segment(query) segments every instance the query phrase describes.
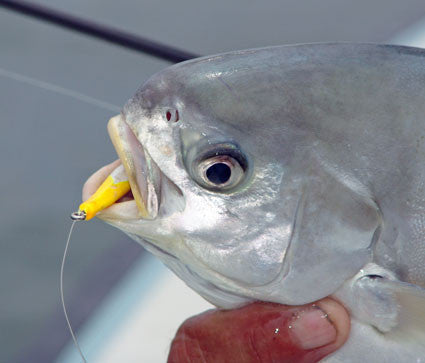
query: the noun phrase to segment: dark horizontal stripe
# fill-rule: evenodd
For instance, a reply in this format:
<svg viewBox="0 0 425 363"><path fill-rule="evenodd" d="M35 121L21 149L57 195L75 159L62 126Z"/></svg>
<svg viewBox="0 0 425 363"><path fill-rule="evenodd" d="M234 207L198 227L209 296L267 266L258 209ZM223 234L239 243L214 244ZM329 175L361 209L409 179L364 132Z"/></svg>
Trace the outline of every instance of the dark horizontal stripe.
<svg viewBox="0 0 425 363"><path fill-rule="evenodd" d="M175 63L199 57L200 56L161 43L144 38L137 35L75 16L37 4L19 0L0 0L0 5L10 10L69 29L130 49L134 50Z"/></svg>

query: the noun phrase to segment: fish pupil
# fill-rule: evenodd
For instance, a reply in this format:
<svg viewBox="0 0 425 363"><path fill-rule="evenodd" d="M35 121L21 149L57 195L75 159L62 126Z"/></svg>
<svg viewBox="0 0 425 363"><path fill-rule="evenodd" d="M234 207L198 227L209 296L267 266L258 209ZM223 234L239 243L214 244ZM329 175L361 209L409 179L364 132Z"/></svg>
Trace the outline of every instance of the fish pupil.
<svg viewBox="0 0 425 363"><path fill-rule="evenodd" d="M209 167L206 172L206 175L208 179L211 183L217 184L217 185L226 183L230 178L231 174L231 170L229 166L227 164L223 163L216 163Z"/></svg>

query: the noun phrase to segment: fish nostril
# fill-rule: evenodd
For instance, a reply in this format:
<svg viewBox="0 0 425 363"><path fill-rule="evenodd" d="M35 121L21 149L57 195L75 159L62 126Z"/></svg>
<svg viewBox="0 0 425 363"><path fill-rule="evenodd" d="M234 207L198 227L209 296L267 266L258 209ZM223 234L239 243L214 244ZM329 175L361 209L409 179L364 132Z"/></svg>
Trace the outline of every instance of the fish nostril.
<svg viewBox="0 0 425 363"><path fill-rule="evenodd" d="M179 114L178 110L167 110L166 113L166 117L167 121L178 122L179 120Z"/></svg>

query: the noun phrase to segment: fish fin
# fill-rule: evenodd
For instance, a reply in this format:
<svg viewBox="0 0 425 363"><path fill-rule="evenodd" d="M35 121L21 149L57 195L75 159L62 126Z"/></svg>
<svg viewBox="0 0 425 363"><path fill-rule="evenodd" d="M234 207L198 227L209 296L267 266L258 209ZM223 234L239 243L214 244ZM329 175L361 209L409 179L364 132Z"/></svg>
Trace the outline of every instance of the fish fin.
<svg viewBox="0 0 425 363"><path fill-rule="evenodd" d="M374 263L368 263L355 276L345 282L343 286L331 296L345 305L351 316L351 330L349 339L342 347L321 362L331 363L362 362L380 362L397 363L401 362L412 363L425 362L425 289L415 285L399 281L393 273ZM366 352L359 356L359 351Z"/></svg>
<svg viewBox="0 0 425 363"><path fill-rule="evenodd" d="M345 283L333 296L344 304L350 312L353 317L365 324L373 326L382 333L388 333L407 336L412 334L416 336L425 336L425 289L413 284L408 283L397 280L393 273L373 263L369 263L352 278Z"/></svg>
<svg viewBox="0 0 425 363"><path fill-rule="evenodd" d="M415 285L399 281L395 281L384 279L381 283L383 289L393 294L398 304L398 312L397 325L388 333L398 339L402 338L407 339L411 342L414 340L425 347L425 289Z"/></svg>

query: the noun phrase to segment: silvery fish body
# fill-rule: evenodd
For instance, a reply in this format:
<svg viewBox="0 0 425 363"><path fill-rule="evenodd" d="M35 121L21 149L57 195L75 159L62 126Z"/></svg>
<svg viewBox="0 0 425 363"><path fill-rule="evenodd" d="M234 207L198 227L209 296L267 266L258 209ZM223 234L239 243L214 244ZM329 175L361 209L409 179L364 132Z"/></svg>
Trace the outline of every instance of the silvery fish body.
<svg viewBox="0 0 425 363"><path fill-rule="evenodd" d="M331 295L343 302L351 312L353 325L349 341L324 362L418 362L425 357L425 87L425 50L406 47L341 43L274 47L234 52L192 60L167 68L146 82L124 108L122 114L110 121L109 131L129 177L135 201L118 203L99 214L101 218L124 231L156 255L191 287L217 306L230 308L255 300L271 301L286 304L304 304Z"/></svg>

